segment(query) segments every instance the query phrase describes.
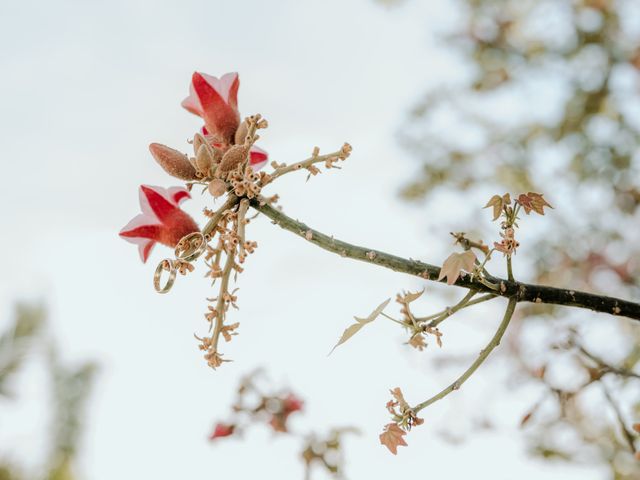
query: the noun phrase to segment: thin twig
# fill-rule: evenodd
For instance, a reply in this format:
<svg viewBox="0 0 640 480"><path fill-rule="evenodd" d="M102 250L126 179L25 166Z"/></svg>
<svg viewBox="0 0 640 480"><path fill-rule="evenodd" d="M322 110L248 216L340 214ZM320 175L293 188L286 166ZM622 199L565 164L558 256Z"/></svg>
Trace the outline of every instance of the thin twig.
<svg viewBox="0 0 640 480"><path fill-rule="evenodd" d="M327 164L327 168L340 168L333 165L337 160L345 160L349 155L351 151L351 147L349 144L345 143L340 150L328 154L320 155L316 146L311 157L302 161L294 163L290 165L284 165L276 167L274 171L270 175L269 182L273 182L277 178L285 174L295 171L306 169L317 163L325 162Z"/></svg>
<svg viewBox="0 0 640 480"><path fill-rule="evenodd" d="M423 402L415 406L412 410L416 413L434 403L442 399L454 391L458 390L471 376L488 357L495 348L499 345L513 315L517 302L516 298L510 298L502 320L497 330L492 338L476 359L463 374L458 377L453 383L435 395Z"/></svg>
<svg viewBox="0 0 640 480"><path fill-rule="evenodd" d="M494 294L487 294L475 299L467 301L463 304L462 301L458 304L444 311L440 316L435 318L429 322L427 326L432 328L438 325L447 318L455 313L460 310L486 301L491 300L498 296ZM470 293L473 292L474 295L478 292L471 290Z"/></svg>
<svg viewBox="0 0 640 480"><path fill-rule="evenodd" d="M600 382L602 386L605 396L610 404L615 413L616 417L626 442L628 445L632 453L636 454L635 439L634 434L627 428L621 412L618 406L615 401L612 397L608 389L604 383Z"/></svg>
<svg viewBox="0 0 640 480"><path fill-rule="evenodd" d="M441 311L431 315L424 317L417 317L416 320L422 322L431 321L428 326L434 327L438 325L442 321L456 312L465 307L478 292L474 290L470 290L459 302L452 306L448 307Z"/></svg>
<svg viewBox="0 0 640 480"><path fill-rule="evenodd" d="M640 375L630 370L624 368L620 368L612 365L606 362L600 357L588 351L581 345L573 340L578 349L582 354L593 362L606 373L612 373L619 376L640 379Z"/></svg>

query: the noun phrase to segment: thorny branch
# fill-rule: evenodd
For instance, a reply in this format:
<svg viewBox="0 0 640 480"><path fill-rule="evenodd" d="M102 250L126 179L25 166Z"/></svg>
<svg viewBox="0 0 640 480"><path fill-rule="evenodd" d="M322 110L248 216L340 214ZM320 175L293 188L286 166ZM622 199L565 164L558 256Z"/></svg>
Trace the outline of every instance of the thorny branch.
<svg viewBox="0 0 640 480"><path fill-rule="evenodd" d="M499 290L493 290L479 281L466 276L455 281L456 286L494 295L510 298L514 297L517 302L529 302L558 305L588 309L617 316L622 316L640 321L640 304L618 298L567 289L518 282L491 276L488 280L499 285ZM409 274L428 280L436 281L440 274L440 267L412 259L407 259L370 248L350 244L313 229L303 223L293 219L270 205L261 203L254 199L250 204L281 227L328 251L350 258L381 266L395 271Z"/></svg>

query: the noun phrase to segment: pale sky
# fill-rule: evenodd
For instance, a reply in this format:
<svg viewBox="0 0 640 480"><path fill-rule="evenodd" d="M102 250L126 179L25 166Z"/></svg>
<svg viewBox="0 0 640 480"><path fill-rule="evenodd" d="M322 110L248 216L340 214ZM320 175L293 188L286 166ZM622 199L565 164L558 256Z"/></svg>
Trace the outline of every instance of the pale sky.
<svg viewBox="0 0 640 480"><path fill-rule="evenodd" d="M407 350L402 334L392 323L379 320L327 358L327 353L355 314L362 317L400 290L423 288L419 280L331 255L261 220L252 223L247 235L260 243L239 280L240 334L225 350L236 361L213 373L204 363L191 334L205 332L205 296L212 296L201 266L165 296L156 295L151 284L154 267L169 251L158 245L147 266L140 263L135 247L118 238L117 231L138 212L138 184L177 185L153 161L146 147L156 141L184 150L200 121L179 107L194 69L217 75L238 70L241 80L239 103L242 114L261 113L270 121L260 143L276 161L293 162L307 157L315 145L328 152L348 140L355 150L343 169L318 176L305 184L305 174L291 175L271 187L288 214L340 239L439 264L451 249L448 230L434 232L430 224L452 212L450 203L431 211L402 203L396 192L416 166L397 143L396 132L415 100L428 88L465 75L444 44L432 36L458 18L447 0L414 1L390 10L366 0L283 1L46 1L27 0L0 3L0 125L3 153L0 251L4 252L0 299L0 326L6 326L13 299L43 299L49 308L52 327L66 362L94 360L102 365L90 404L79 464L83 479L106 480L117 478L302 478L297 442L257 428L245 438L212 445L205 440L215 420L226 416L239 376L263 365L277 384L287 385L306 399L306 413L291 424L299 433L350 424L364 433L346 441L347 478L398 478L601 479L602 470L556 466L528 458L517 424L531 402L530 391L489 393L505 376L500 358L481 371L460 392L424 412L425 424L411 432L396 458L380 445L377 437L387 420L388 389L400 385L411 403L426 399L455 377L457 369L438 371L431 362L442 353L431 347L421 353ZM42 376L32 364L19 383L20 402L0 404L0 455L10 455L34 466L42 456L45 441ZM493 305L461 317L445 329L445 354L477 352L486 342L499 318ZM443 295L430 283L420 307L433 312L464 292ZM184 206L198 221L209 198L196 196ZM473 422L488 416L500 426L493 432L472 432ZM454 444L444 441L438 433L446 430L467 440Z"/></svg>

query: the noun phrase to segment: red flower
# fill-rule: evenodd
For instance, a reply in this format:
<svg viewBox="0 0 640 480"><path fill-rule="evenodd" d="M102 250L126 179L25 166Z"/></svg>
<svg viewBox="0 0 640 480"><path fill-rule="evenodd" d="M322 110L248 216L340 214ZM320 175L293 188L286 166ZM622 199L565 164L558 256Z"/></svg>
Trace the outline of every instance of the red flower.
<svg viewBox="0 0 640 480"><path fill-rule="evenodd" d="M193 72L189 96L182 102L182 106L192 113L202 117L209 132L223 142L230 143L240 123L240 117L237 105L237 96L239 85L238 74L234 72L223 75L220 79L200 72Z"/></svg>
<svg viewBox="0 0 640 480"><path fill-rule="evenodd" d="M305 402L294 395L294 394L290 393L283 401L283 410L287 415L296 411L301 411Z"/></svg>
<svg viewBox="0 0 640 480"><path fill-rule="evenodd" d="M235 425L231 425L222 423L215 424L214 430L210 436L209 435L209 440L212 441L216 439L216 438L225 437L229 436L233 434L235 429Z"/></svg>
<svg viewBox="0 0 640 480"><path fill-rule="evenodd" d="M191 196L186 189L179 187L172 187L167 189L160 187L141 185L139 193L139 198L142 214L135 217L120 231L119 235L127 241L137 244L142 261L145 262L157 242L174 248L181 238L188 234L199 230L198 225L190 216L179 208L179 204Z"/></svg>
<svg viewBox="0 0 640 480"><path fill-rule="evenodd" d="M234 137L240 123L240 116L237 103L237 96L239 85L238 74L234 72L223 75L220 79L204 73L194 72L192 78L189 96L183 100L182 106L190 112L203 118L205 125L202 129L202 133L209 138L214 146L223 149L234 143ZM260 170L268 161L268 153L256 146L252 146L250 153L250 163L254 171Z"/></svg>
<svg viewBox="0 0 640 480"><path fill-rule="evenodd" d="M302 410L304 402L293 394L289 393L281 402L281 410L273 414L272 415L269 421L270 426L277 432L287 432L287 422L291 413Z"/></svg>

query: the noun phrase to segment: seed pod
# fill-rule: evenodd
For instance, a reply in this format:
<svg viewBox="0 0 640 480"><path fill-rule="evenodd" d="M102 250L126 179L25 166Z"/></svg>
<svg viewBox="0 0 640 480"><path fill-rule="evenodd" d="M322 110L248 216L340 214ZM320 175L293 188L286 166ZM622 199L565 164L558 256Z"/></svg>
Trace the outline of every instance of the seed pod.
<svg viewBox="0 0 640 480"><path fill-rule="evenodd" d="M245 141L248 131L248 124L247 120L244 120L239 126L235 134L235 144L237 145L241 145L245 143Z"/></svg>
<svg viewBox="0 0 640 480"><path fill-rule="evenodd" d="M248 157L248 149L243 145L234 145L226 151L220 164L217 169L216 174L218 178L226 179L228 174L246 161Z"/></svg>
<svg viewBox="0 0 640 480"><path fill-rule="evenodd" d="M220 163L221 163L224 153L222 149L214 147L210 147L213 155L213 164L216 165Z"/></svg>
<svg viewBox="0 0 640 480"><path fill-rule="evenodd" d="M208 143L203 135L197 132L194 136L193 141L194 153L196 156L199 149L202 144L207 144L208 146Z"/></svg>
<svg viewBox="0 0 640 480"><path fill-rule="evenodd" d="M189 161L188 157L180 152L164 145L156 143L152 143L149 147L150 152L159 165L170 175L183 180L194 180L197 178L195 169Z"/></svg>
<svg viewBox="0 0 640 480"><path fill-rule="evenodd" d="M227 188L227 184L222 180L218 179L215 179L210 182L208 186L208 190L213 197L216 198L222 196L226 192Z"/></svg>
<svg viewBox="0 0 640 480"><path fill-rule="evenodd" d="M209 170L213 164L213 155L211 147L205 144L201 144L197 152L195 163L198 171L204 176L208 176Z"/></svg>

